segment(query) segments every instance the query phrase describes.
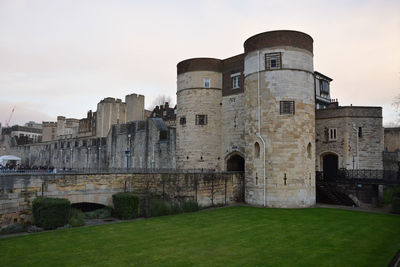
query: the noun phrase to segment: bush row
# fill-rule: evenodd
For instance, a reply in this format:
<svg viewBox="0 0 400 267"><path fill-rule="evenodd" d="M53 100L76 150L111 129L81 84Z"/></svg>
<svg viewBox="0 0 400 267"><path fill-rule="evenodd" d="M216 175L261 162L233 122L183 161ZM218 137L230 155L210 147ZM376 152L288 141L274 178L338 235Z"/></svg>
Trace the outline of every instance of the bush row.
<svg viewBox="0 0 400 267"><path fill-rule="evenodd" d="M132 219L139 216L139 197L131 193L117 193L112 196L114 206L114 210L110 207L108 207L90 212L84 213L80 210L71 208L70 200L58 198L49 198L39 197L34 200L32 206L33 215L36 225L46 230L53 229L64 226L68 224L73 227L85 225L85 217L90 219L95 218L101 219L110 217L113 210L116 216L122 219ZM146 215L151 217L188 212L198 211L200 207L196 201L189 201L182 204L177 203L169 204L161 199L152 199L147 210Z"/></svg>
<svg viewBox="0 0 400 267"><path fill-rule="evenodd" d="M200 208L197 202L195 201L188 201L182 204L182 205L178 203L172 203L171 205L161 199L152 199L150 202L147 216L153 217L173 214L177 214L185 212L191 212L198 211Z"/></svg>

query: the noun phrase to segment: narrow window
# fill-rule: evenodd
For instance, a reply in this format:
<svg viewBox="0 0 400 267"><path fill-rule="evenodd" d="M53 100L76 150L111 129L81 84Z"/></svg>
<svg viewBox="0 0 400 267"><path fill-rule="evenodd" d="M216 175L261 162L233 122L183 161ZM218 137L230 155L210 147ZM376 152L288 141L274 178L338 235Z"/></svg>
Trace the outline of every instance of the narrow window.
<svg viewBox="0 0 400 267"><path fill-rule="evenodd" d="M180 125L186 125L186 116L185 118L184 116L180 118Z"/></svg>
<svg viewBox="0 0 400 267"><path fill-rule="evenodd" d="M307 147L307 155L310 160L312 155L311 152L311 146L312 148L311 143L309 143Z"/></svg>
<svg viewBox="0 0 400 267"><path fill-rule="evenodd" d="M196 115L196 125L206 125L207 123L207 115Z"/></svg>
<svg viewBox="0 0 400 267"><path fill-rule="evenodd" d="M281 54L280 52L278 53L269 53L265 54L265 62L266 70L280 69L281 67Z"/></svg>
<svg viewBox="0 0 400 267"><path fill-rule="evenodd" d="M210 88L210 78L204 78L204 88Z"/></svg>
<svg viewBox="0 0 400 267"><path fill-rule="evenodd" d="M362 131L362 127L359 127L358 130L358 137L361 138L363 137Z"/></svg>
<svg viewBox="0 0 400 267"><path fill-rule="evenodd" d="M295 113L295 101L280 101L280 114L283 115L294 115Z"/></svg>
<svg viewBox="0 0 400 267"><path fill-rule="evenodd" d="M335 128L330 128L329 131L329 141L333 141L337 140L337 129Z"/></svg>
<svg viewBox="0 0 400 267"><path fill-rule="evenodd" d="M254 152L255 158L259 158L260 156L260 146L258 142L255 142L254 148Z"/></svg>

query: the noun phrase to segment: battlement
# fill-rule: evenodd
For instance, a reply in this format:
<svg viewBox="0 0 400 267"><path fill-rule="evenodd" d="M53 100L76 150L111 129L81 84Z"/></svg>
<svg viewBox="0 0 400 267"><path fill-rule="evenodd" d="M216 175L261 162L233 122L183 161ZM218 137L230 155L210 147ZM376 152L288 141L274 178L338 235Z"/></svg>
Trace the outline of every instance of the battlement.
<svg viewBox="0 0 400 267"><path fill-rule="evenodd" d="M109 97L107 97L105 98L99 102L99 104L104 103L122 103L122 100L117 98Z"/></svg>
<svg viewBox="0 0 400 267"><path fill-rule="evenodd" d="M43 121L42 123L42 127L57 127L57 122L47 122Z"/></svg>
<svg viewBox="0 0 400 267"><path fill-rule="evenodd" d="M333 107L326 109L324 109L316 110L316 119L328 119L346 117L352 117L375 118L382 118L382 107L377 107L357 106L336 106L338 107Z"/></svg>

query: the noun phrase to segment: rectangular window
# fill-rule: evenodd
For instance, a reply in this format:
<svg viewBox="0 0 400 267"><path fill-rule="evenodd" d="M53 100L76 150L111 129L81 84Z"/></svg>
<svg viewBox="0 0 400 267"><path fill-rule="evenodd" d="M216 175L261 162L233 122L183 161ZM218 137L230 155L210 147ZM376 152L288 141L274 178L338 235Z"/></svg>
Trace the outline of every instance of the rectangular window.
<svg viewBox="0 0 400 267"><path fill-rule="evenodd" d="M265 64L266 70L280 69L281 67L281 54L280 52L278 53L269 53L265 54Z"/></svg>
<svg viewBox="0 0 400 267"><path fill-rule="evenodd" d="M210 88L210 78L204 78L204 88Z"/></svg>
<svg viewBox="0 0 400 267"><path fill-rule="evenodd" d="M240 73L236 73L231 75L232 81L232 89L239 89L240 87Z"/></svg>
<svg viewBox="0 0 400 267"><path fill-rule="evenodd" d="M280 114L283 115L294 115L295 113L295 101L280 101Z"/></svg>
<svg viewBox="0 0 400 267"><path fill-rule="evenodd" d="M196 115L196 125L206 125L207 123L207 115Z"/></svg>
<svg viewBox="0 0 400 267"><path fill-rule="evenodd" d="M181 117L180 120L180 125L186 125L186 117Z"/></svg>
<svg viewBox="0 0 400 267"><path fill-rule="evenodd" d="M329 141L333 141L337 140L337 129L335 128L330 128L329 131Z"/></svg>
<svg viewBox="0 0 400 267"><path fill-rule="evenodd" d="M329 94L329 84L328 82L324 80L321 80L319 81L320 85L320 92L322 93Z"/></svg>

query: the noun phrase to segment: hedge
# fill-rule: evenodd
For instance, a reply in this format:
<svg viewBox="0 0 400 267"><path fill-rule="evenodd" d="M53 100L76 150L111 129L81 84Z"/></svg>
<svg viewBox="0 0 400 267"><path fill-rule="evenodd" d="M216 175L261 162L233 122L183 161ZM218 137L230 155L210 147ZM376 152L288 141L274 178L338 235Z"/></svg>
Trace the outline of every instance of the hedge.
<svg viewBox="0 0 400 267"><path fill-rule="evenodd" d="M45 229L54 229L63 226L67 224L69 219L71 207L70 201L66 199L56 198L47 198L39 197L34 200L32 204L32 210L34 218L36 225Z"/></svg>
<svg viewBox="0 0 400 267"><path fill-rule="evenodd" d="M183 202L182 208L184 212L194 212L199 210L200 208L200 207L196 201L190 200L188 201L184 203Z"/></svg>
<svg viewBox="0 0 400 267"><path fill-rule="evenodd" d="M71 214L69 219L69 223L72 227L76 227L85 225L85 217L84 213L81 210L73 208L71 210Z"/></svg>
<svg viewBox="0 0 400 267"><path fill-rule="evenodd" d="M131 193L117 193L112 196L113 200L115 214L122 219L132 219L138 217L139 213L139 197Z"/></svg>
<svg viewBox="0 0 400 267"><path fill-rule="evenodd" d="M395 213L400 214L400 197L393 197L392 204L392 212Z"/></svg>
<svg viewBox="0 0 400 267"><path fill-rule="evenodd" d="M149 206L149 211L148 216L152 217L168 215L171 214L171 209L170 205L161 199L152 199Z"/></svg>

